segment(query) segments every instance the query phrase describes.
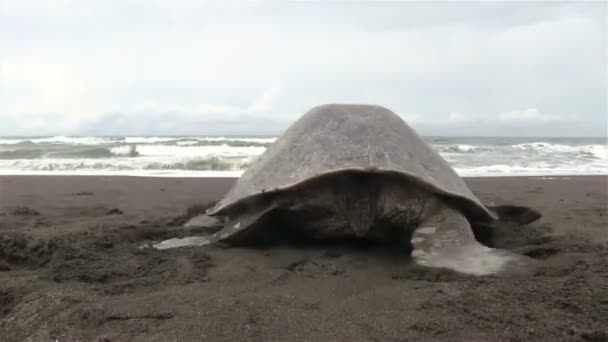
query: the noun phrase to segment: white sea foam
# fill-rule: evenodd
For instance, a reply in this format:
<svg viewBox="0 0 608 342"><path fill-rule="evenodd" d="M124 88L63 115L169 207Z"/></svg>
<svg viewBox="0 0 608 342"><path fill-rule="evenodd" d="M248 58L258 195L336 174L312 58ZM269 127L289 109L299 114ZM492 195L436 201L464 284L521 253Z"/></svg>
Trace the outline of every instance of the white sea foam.
<svg viewBox="0 0 608 342"><path fill-rule="evenodd" d="M111 148L110 149L111 152L116 155L129 155L132 150L135 149L136 151L137 147L136 146L132 147L131 145L121 145L123 146L118 146Z"/></svg>
<svg viewBox="0 0 608 342"><path fill-rule="evenodd" d="M146 177L168 177L191 178L239 178L245 171L179 171L179 172L168 170L105 170L101 171L97 170L51 171L39 170L32 170L18 171L11 169L6 169L0 168L0 176L26 175L49 176L123 176Z"/></svg>
<svg viewBox="0 0 608 342"><path fill-rule="evenodd" d="M149 144L153 144L170 142L174 142L178 145L192 145L207 142L241 142L245 143L247 142L261 144L268 144L273 142L277 139L273 137L269 138L232 137L127 137L123 140L127 143Z"/></svg>
<svg viewBox="0 0 608 342"><path fill-rule="evenodd" d="M27 139L17 139L4 138L0 139L0 145L12 145L20 143L25 141Z"/></svg>
<svg viewBox="0 0 608 342"><path fill-rule="evenodd" d="M591 154L592 155L599 159L608 159L608 146L606 145L583 145L585 146L581 146L581 148L582 152Z"/></svg>
<svg viewBox="0 0 608 342"><path fill-rule="evenodd" d="M596 165L590 165L582 167L533 167L513 166L501 164L495 164L497 165L492 165L477 167L456 167L455 169L460 176L501 176L510 175L522 176L545 175L597 175L608 174L607 168Z"/></svg>
<svg viewBox="0 0 608 342"><path fill-rule="evenodd" d="M456 146L459 151L467 152L479 150L482 148L475 146L464 144L460 144Z"/></svg>
<svg viewBox="0 0 608 342"><path fill-rule="evenodd" d="M123 174L180 176L185 174L206 177L219 171L241 173L277 138L269 137L106 137L70 137L58 136L41 138L0 138L0 172L11 174L32 172L57 174L62 173ZM557 139L545 141L534 141L516 138L468 139L443 138L430 141L435 149L463 176L543 175L584 174L608 174L608 148L601 139ZM18 144L29 140L32 144Z"/></svg>
<svg viewBox="0 0 608 342"><path fill-rule="evenodd" d="M594 157L602 159L608 158L608 145L593 144L587 145L574 145L554 144L546 142L534 142L532 143L527 143L512 145L513 148L521 150L533 150L538 152L551 153L559 152L564 153L575 153L588 154Z"/></svg>
<svg viewBox="0 0 608 342"><path fill-rule="evenodd" d="M197 138L197 140L202 142L209 141L207 142L229 141L239 141L243 142L262 143L262 144L267 143L271 143L277 140L276 139L275 137L265 138L244 138L236 137L238 138L228 137L204 137L202 138Z"/></svg>
<svg viewBox="0 0 608 342"><path fill-rule="evenodd" d="M463 153L481 152L486 150L487 149L483 146L477 146L466 144L456 144L452 145L434 145L435 149L442 152L451 153Z"/></svg>
<svg viewBox="0 0 608 342"><path fill-rule="evenodd" d="M181 141L178 141L177 140L176 145L183 146L188 146L195 145L199 143L199 141L195 140L185 140Z"/></svg>
<svg viewBox="0 0 608 342"><path fill-rule="evenodd" d="M30 142L36 144L46 143L55 144L66 144L93 145L117 143L122 142L132 144L155 144L173 142L180 145L185 145L202 143L207 142L247 142L261 144L269 144L275 141L277 137L135 137L126 137L122 138L112 137L79 137L57 136L51 137L21 138L0 138L0 145L12 145L26 142Z"/></svg>
<svg viewBox="0 0 608 342"><path fill-rule="evenodd" d="M125 137L123 142L130 143L136 143L145 144L160 143L173 141L178 140L178 138L166 137Z"/></svg>
<svg viewBox="0 0 608 342"><path fill-rule="evenodd" d="M30 142L36 144L46 143L55 144L66 144L89 145L95 145L111 143L121 141L114 138L98 137L77 137L57 136L52 137L36 138L4 138L0 139L0 144L11 145L17 144L25 142Z"/></svg>
<svg viewBox="0 0 608 342"><path fill-rule="evenodd" d="M210 145L206 146L187 146L165 145L138 145L136 149L141 156L159 156L188 157L196 158L197 157L207 157L211 156L226 157L236 157L247 158L257 156L265 151L265 147L251 146L234 147L225 144L214 146ZM117 147L121 152L130 147L128 145Z"/></svg>

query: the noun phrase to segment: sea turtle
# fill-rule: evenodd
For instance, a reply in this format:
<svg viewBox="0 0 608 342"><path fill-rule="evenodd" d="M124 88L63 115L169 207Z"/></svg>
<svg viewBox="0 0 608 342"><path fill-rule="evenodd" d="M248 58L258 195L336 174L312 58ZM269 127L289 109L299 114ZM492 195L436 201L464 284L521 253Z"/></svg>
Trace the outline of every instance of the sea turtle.
<svg viewBox="0 0 608 342"><path fill-rule="evenodd" d="M210 235L167 240L154 245L156 249L201 245L218 242L237 244L270 239L284 232L314 238L344 237L348 236L380 240L408 239L412 248L411 256L418 265L451 269L463 273L480 275L515 269L530 264L526 257L502 250L487 247L476 241L471 224L488 226L500 219L500 215L483 205L448 163L396 114L383 107L372 105L327 104L313 108L290 127L253 163L220 202L205 214L191 220L186 226L222 226L219 230ZM541 214L522 208L521 215L527 223L539 218Z"/></svg>

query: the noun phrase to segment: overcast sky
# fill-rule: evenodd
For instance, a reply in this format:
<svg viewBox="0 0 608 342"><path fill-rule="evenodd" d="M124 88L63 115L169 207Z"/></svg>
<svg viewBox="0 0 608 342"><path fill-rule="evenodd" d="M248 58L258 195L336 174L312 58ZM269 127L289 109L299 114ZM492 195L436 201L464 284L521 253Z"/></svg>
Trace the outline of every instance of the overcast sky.
<svg viewBox="0 0 608 342"><path fill-rule="evenodd" d="M601 136L607 133L607 7L605 2L387 2L365 1L333 2L210 2L181 0L71 1L0 0L0 135L92 135L276 134L313 106L325 103L373 103L392 109L424 135L456 135Z"/></svg>

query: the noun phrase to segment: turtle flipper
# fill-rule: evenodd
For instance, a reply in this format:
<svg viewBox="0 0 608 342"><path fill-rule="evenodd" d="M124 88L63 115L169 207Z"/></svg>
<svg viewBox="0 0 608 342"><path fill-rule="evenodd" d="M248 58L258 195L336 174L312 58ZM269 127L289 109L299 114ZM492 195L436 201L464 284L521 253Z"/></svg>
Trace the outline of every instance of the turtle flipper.
<svg viewBox="0 0 608 342"><path fill-rule="evenodd" d="M501 273L520 273L529 270L533 265L534 261L527 257L504 250L491 248L485 246L476 241L469 222L460 212L446 206L439 209L431 216L424 220L414 232L411 241L413 247L412 256L418 265L428 267L445 268L462 273L474 275L485 275Z"/></svg>
<svg viewBox="0 0 608 342"><path fill-rule="evenodd" d="M184 225L184 227L189 228L216 228L224 226L224 222L220 218L211 216L204 214L199 215L195 216L188 220Z"/></svg>
<svg viewBox="0 0 608 342"><path fill-rule="evenodd" d="M229 222L223 217L213 217L205 214L201 214L193 217L183 225L186 228L196 230L200 233L207 233L199 236L191 236L183 238L174 238L166 240L153 244L152 247L159 250L173 248L199 246L207 245L218 240L215 233L239 222L235 219L234 222Z"/></svg>
<svg viewBox="0 0 608 342"><path fill-rule="evenodd" d="M190 236L192 237L180 238L174 238L162 241L154 244L151 246L155 249L162 250L181 247L188 247L208 245L212 242L211 236Z"/></svg>
<svg viewBox="0 0 608 342"><path fill-rule="evenodd" d="M207 245L216 242L220 239L217 233L232 227L240 225L239 221L237 220L228 221L222 218L217 218L203 214L201 214L192 218L184 224L184 228L197 229L205 229L208 234L197 236L191 236L183 238L174 238L166 240L153 244L152 247L159 250L182 247L190 247Z"/></svg>
<svg viewBox="0 0 608 342"><path fill-rule="evenodd" d="M183 226L187 228L204 228L209 229L209 233L204 235L170 239L151 245L156 249L166 249L180 247L202 246L212 244L219 242L225 242L229 244L238 244L247 240L256 235L263 235L263 232L253 232L252 226L258 226L259 229L264 229L259 225L255 225L259 220L274 209L275 205L270 205L260 210L242 214L232 219L224 217L214 217L203 214L194 217Z"/></svg>

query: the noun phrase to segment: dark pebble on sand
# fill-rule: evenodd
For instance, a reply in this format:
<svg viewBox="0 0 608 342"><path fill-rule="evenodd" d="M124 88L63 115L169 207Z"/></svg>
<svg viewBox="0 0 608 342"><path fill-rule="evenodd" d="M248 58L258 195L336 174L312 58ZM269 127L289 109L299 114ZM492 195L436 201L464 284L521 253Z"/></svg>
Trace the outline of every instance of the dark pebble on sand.
<svg viewBox="0 0 608 342"><path fill-rule="evenodd" d="M94 244L99 247L106 249L114 247L114 243L111 241L106 240L102 240L100 241L96 241Z"/></svg>
<svg viewBox="0 0 608 342"><path fill-rule="evenodd" d="M120 215L124 214L123 211L117 208L115 208L110 210L105 214L110 215Z"/></svg>
<svg viewBox="0 0 608 342"><path fill-rule="evenodd" d="M0 272L4 272L9 271L11 270L10 266L4 261L0 261Z"/></svg>
<svg viewBox="0 0 608 342"><path fill-rule="evenodd" d="M73 193L70 195L75 196L91 196L95 194L92 192L75 192L77 193Z"/></svg>
<svg viewBox="0 0 608 342"><path fill-rule="evenodd" d="M7 209L4 213L4 215L19 216L38 216L41 214L35 210L25 206L17 206L19 207L15 207Z"/></svg>

